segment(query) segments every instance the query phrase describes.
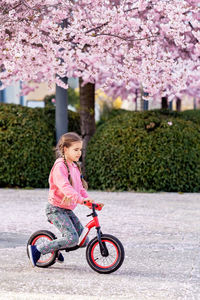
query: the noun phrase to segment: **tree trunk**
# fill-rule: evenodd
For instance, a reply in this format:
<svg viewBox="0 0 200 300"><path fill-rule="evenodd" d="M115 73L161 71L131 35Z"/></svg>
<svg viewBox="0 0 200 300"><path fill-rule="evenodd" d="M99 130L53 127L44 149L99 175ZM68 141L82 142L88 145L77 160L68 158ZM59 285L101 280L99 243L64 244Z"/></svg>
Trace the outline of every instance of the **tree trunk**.
<svg viewBox="0 0 200 300"><path fill-rule="evenodd" d="M57 85L56 86L56 114L55 118L56 122L56 140L58 143L59 138L65 133L68 131L68 104L67 89L65 89ZM62 78L63 82L67 84L68 79L66 78Z"/></svg>
<svg viewBox="0 0 200 300"><path fill-rule="evenodd" d="M162 100L161 104L161 108L164 109L168 109L168 101L167 97L162 97L162 99L160 100Z"/></svg>
<svg viewBox="0 0 200 300"><path fill-rule="evenodd" d="M179 113L181 110L181 99L180 98L176 98L176 109Z"/></svg>
<svg viewBox="0 0 200 300"><path fill-rule="evenodd" d="M87 145L90 139L94 134L96 129L95 120L95 84L89 83L85 84L87 85L82 86L83 81L81 77L79 80L80 96L80 115L81 129L81 133L83 140L82 164L83 175L84 174L85 176L85 161L86 151Z"/></svg>

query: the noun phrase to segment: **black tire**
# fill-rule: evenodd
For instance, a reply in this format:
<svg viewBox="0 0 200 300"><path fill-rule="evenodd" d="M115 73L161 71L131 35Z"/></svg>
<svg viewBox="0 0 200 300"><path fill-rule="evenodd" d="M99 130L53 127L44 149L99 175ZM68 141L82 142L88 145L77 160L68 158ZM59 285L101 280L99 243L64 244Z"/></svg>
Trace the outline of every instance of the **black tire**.
<svg viewBox="0 0 200 300"><path fill-rule="evenodd" d="M51 232L47 230L39 230L32 234L27 243L27 254L29 258L28 250L28 246L31 245L35 245L43 243L45 243L45 239L47 242L56 239L56 236ZM47 255L42 255L36 264L37 267L46 268L54 264L56 260L58 251L54 251L54 252L46 254Z"/></svg>
<svg viewBox="0 0 200 300"><path fill-rule="evenodd" d="M111 235L107 234L102 234L101 239L102 237L102 241L106 244L109 254L106 258L101 255L99 244L97 237L96 237L90 241L87 247L86 252L86 258L88 263L92 269L99 273L107 274L115 271L120 268L124 260L125 253L124 252L124 248L121 242L115 237Z"/></svg>

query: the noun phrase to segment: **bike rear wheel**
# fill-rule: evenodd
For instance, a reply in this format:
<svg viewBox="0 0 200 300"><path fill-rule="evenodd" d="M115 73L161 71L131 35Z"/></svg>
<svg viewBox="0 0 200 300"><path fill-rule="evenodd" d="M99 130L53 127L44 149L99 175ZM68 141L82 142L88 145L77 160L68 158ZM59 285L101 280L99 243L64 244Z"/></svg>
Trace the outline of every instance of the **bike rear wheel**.
<svg viewBox="0 0 200 300"><path fill-rule="evenodd" d="M119 269L122 264L124 260L125 252L124 254L124 249L122 243L115 237L111 235L107 234L102 234L101 238L102 242L106 245L108 251L108 255L106 256L102 256L100 249L99 242L96 236L93 240L91 240L87 247L86 253L86 257L87 261L91 268L97 272L106 274L111 273Z"/></svg>
<svg viewBox="0 0 200 300"><path fill-rule="evenodd" d="M52 232L51 232L47 230L40 230L32 234L28 241L27 246L27 254L29 258L28 250L28 246L30 245L34 245L36 246L40 245L44 245L49 242L57 238L56 237ZM58 251L53 251L55 252L48 253L44 255L42 255L36 264L37 267L46 268L54 264L56 260Z"/></svg>

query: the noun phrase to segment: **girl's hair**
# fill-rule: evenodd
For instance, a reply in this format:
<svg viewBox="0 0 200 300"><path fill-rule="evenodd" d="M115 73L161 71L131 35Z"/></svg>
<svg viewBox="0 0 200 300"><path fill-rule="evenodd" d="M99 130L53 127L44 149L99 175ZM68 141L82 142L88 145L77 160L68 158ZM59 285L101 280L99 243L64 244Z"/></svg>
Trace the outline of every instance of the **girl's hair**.
<svg viewBox="0 0 200 300"><path fill-rule="evenodd" d="M74 142L81 142L82 140L82 139L77 133L73 132L69 132L62 135L59 140L56 147L56 157L59 158L63 158L68 171L68 178L71 185L73 186L73 184L70 172L69 167L65 158L64 153L64 147L65 147L69 148L72 144ZM88 189L88 185L86 181L84 180L81 169L80 163L74 161L75 165L76 164L79 169L81 176L81 180L84 188L87 189Z"/></svg>

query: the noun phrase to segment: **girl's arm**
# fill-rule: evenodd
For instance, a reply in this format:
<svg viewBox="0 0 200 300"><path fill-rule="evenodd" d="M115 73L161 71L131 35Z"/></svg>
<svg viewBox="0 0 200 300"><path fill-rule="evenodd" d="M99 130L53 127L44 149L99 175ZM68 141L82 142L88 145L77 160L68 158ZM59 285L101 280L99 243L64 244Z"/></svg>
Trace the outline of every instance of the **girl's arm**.
<svg viewBox="0 0 200 300"><path fill-rule="evenodd" d="M64 195L67 198L72 200L73 202L83 204L84 198L81 194L80 196L79 193L73 188L68 179L68 175L67 171L65 167L62 163L57 163L54 168L53 173L53 179L54 183L60 190Z"/></svg>
<svg viewBox="0 0 200 300"><path fill-rule="evenodd" d="M85 188L84 189L82 185L82 187L80 193L83 198L88 198L89 196ZM81 182L81 184L82 184L82 183Z"/></svg>

